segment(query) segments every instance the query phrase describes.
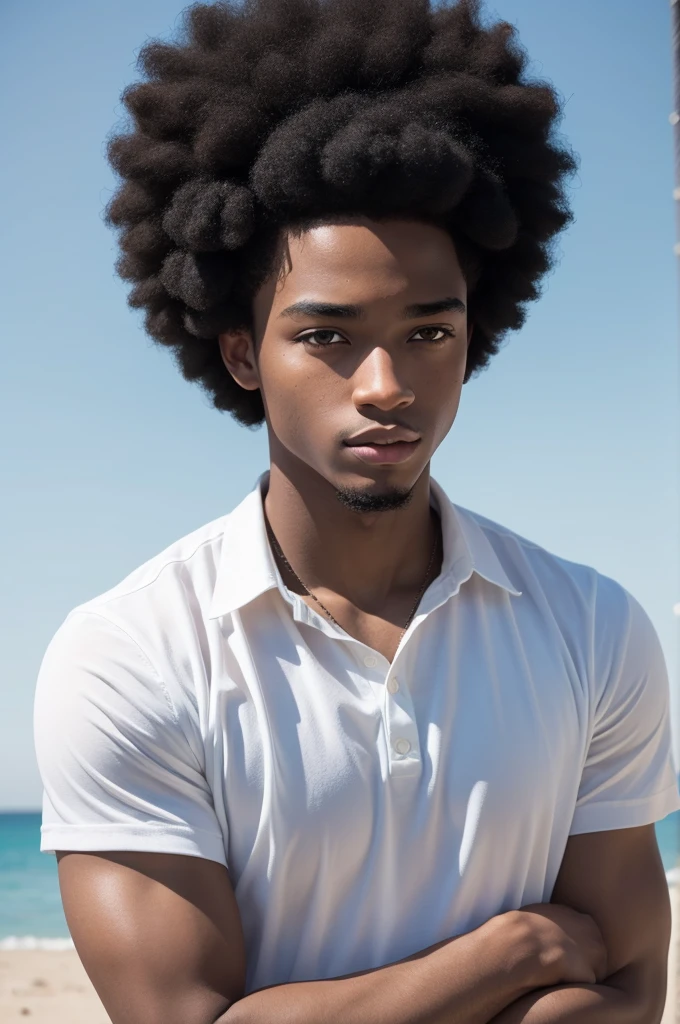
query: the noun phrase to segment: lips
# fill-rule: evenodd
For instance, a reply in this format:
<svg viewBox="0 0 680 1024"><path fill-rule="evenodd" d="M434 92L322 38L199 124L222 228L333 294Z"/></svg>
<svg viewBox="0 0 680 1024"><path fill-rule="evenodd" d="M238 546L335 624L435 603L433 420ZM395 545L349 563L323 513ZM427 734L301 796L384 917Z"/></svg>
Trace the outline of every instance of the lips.
<svg viewBox="0 0 680 1024"><path fill-rule="evenodd" d="M383 445L401 442L412 443L420 440L420 435L409 428L398 425L381 427L376 426L368 430L360 432L346 440L345 444L350 447L369 445Z"/></svg>
<svg viewBox="0 0 680 1024"><path fill-rule="evenodd" d="M392 441L364 441L351 443L347 442L346 445L355 457L368 464L389 465L400 463L410 458L420 444L420 437L413 440L406 440L396 439Z"/></svg>

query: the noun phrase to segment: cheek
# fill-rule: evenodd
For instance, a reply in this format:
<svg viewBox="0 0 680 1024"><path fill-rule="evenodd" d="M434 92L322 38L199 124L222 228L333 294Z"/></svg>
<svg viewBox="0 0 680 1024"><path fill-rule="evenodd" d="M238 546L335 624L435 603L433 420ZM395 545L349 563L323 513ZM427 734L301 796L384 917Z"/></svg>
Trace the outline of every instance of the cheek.
<svg viewBox="0 0 680 1024"><path fill-rule="evenodd" d="M281 442L297 454L301 454L307 438L317 439L331 429L331 410L342 402L347 382L319 360L309 357L308 353L287 345L277 351L263 350L260 361L260 376L268 420L271 428Z"/></svg>
<svg viewBox="0 0 680 1024"><path fill-rule="evenodd" d="M429 375L429 379L424 384L423 393L429 406L434 414L436 441L440 442L450 429L457 414L461 397L466 367L466 351L456 352L446 367L442 367L441 372Z"/></svg>
<svg viewBox="0 0 680 1024"><path fill-rule="evenodd" d="M418 368L418 387L422 386L425 396L429 395L438 399L437 405L447 404L447 400L452 400L454 395L459 394L463 384L467 360L467 347L457 344L451 350L445 353L440 353L437 358L430 360L424 360Z"/></svg>

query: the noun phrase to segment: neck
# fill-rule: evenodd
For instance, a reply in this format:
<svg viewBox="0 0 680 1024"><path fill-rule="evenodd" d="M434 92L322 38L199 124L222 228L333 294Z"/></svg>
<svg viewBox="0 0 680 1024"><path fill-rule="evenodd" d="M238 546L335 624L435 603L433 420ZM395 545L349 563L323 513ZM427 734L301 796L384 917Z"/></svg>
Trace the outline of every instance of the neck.
<svg viewBox="0 0 680 1024"><path fill-rule="evenodd" d="M309 467L303 466L293 472L272 460L268 490L265 499L265 511L274 535L295 573L310 591L321 588L341 595L358 607L368 610L378 608L393 593L420 587L438 532L438 525L430 507L430 478L428 465L415 484L411 500L405 508L388 512L366 513L353 512L341 504L333 487Z"/></svg>

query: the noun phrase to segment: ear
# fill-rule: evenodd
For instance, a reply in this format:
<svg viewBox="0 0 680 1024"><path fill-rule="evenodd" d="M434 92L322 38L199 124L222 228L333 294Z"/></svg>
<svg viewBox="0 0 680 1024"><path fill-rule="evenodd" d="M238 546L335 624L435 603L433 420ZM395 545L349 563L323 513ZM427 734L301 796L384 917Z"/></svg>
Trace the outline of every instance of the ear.
<svg viewBox="0 0 680 1024"><path fill-rule="evenodd" d="M261 386L255 358L254 344L251 332L245 329L240 329L222 333L218 338L222 359L226 367L236 382L246 390L257 390Z"/></svg>
<svg viewBox="0 0 680 1024"><path fill-rule="evenodd" d="M467 329L467 346L469 350L469 348L472 338L474 330L474 323L470 322Z"/></svg>

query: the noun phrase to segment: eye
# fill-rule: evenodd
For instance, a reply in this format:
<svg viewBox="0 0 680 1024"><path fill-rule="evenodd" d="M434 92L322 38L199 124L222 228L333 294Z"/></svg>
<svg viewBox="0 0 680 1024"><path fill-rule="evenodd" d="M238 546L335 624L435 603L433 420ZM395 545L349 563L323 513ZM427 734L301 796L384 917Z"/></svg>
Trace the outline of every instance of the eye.
<svg viewBox="0 0 680 1024"><path fill-rule="evenodd" d="M320 347L326 347L344 342L347 340L336 331L332 329L317 329L298 336L295 341L307 342ZM339 341L333 340L335 338L339 339Z"/></svg>
<svg viewBox="0 0 680 1024"><path fill-rule="evenodd" d="M446 337L454 337L454 332L448 329L434 326L420 328L416 334L410 340L422 341L432 343L439 343L445 340ZM441 337L432 337L433 333L435 335L439 334ZM426 335L423 337L418 337L418 335Z"/></svg>

